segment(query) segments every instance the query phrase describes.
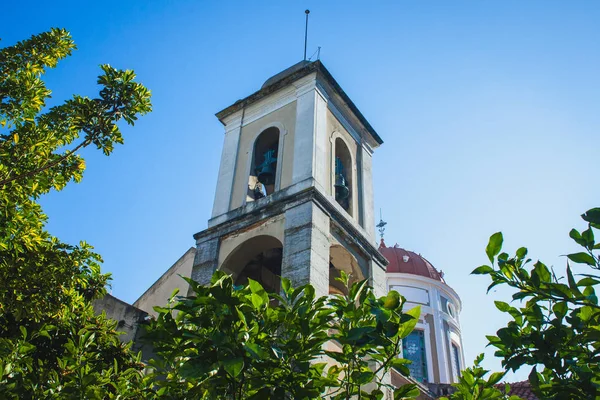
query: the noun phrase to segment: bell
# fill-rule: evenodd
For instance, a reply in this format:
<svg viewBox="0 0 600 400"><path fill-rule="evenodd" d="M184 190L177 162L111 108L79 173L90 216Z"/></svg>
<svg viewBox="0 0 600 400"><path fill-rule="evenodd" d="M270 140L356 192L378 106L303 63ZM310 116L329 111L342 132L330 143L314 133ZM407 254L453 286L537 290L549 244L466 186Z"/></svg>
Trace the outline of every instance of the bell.
<svg viewBox="0 0 600 400"><path fill-rule="evenodd" d="M341 159L338 157L336 157L335 162L335 181L334 185L335 191L335 197L337 201L342 201L348 198L350 194L350 191L346 183L346 180L343 173L343 165Z"/></svg>
<svg viewBox="0 0 600 400"><path fill-rule="evenodd" d="M344 200L348 198L350 193L344 177L342 174L336 174L335 179L335 186L334 184L335 192L335 197L337 201Z"/></svg>
<svg viewBox="0 0 600 400"><path fill-rule="evenodd" d="M268 150L264 155L264 159L263 163L259 165L256 169L257 174L257 178L260 183L264 185L273 185L275 182L275 172L274 167L276 164L277 159L275 156L275 150Z"/></svg>

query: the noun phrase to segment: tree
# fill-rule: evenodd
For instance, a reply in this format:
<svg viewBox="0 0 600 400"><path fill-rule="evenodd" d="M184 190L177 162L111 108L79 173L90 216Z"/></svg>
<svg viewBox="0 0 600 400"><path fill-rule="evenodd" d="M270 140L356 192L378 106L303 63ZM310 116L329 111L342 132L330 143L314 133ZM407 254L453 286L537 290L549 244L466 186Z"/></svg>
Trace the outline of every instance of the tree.
<svg viewBox="0 0 600 400"><path fill-rule="evenodd" d="M554 270L538 260L532 265L526 248L520 247L512 257L505 253L501 253L503 240L501 232L491 236L486 251L491 264L478 267L471 273L490 276L491 280L488 290L500 285L514 289L512 299L516 306L500 301L494 302L497 308L513 319L493 336L488 336L489 344L497 349L495 355L502 359L502 364L506 371L530 367L529 381L534 392L541 399L597 399L600 395L600 309L595 289L600 282L597 272L600 268L598 252L600 244L595 242L594 230L600 229L600 208L593 208L582 215L583 220L587 222L587 229L581 232L573 228L568 235L581 247L583 251L567 255L566 277L557 277ZM573 274L570 262L581 264L590 269L592 273ZM493 374L489 381L498 380L498 374ZM456 394L455 399L467 398ZM461 379L460 389L466 387Z"/></svg>
<svg viewBox="0 0 600 400"><path fill-rule="evenodd" d="M282 294L267 293L257 281L249 280L248 286L234 286L231 276L216 272L210 286L202 286L188 279L194 294L170 302L167 307L155 307L159 318L149 323L147 339L153 345L156 356L150 363L159 398L176 399L351 399L381 399L389 386L380 378L393 367L408 375L407 360L398 357L402 339L414 329L420 312L418 307L403 314L404 299L395 290L378 300L364 280L349 287L348 294L316 298L313 286L307 285L294 289L286 278L282 279ZM412 398L419 393L414 385L406 385L396 391L395 399ZM341 279L347 285L347 276Z"/></svg>
<svg viewBox="0 0 600 400"><path fill-rule="evenodd" d="M141 377L139 360L118 339L114 323L94 314L90 301L103 295L109 276L100 272L101 259L85 241L77 245L63 243L44 229L47 218L36 200L53 189L60 191L71 181L80 182L85 166L84 160L77 151L92 144L109 156L116 143L124 143L117 124L121 119L132 126L137 117L151 111L150 92L144 86L134 81L135 75L132 71L117 70L107 65L101 66L103 73L97 80L101 88L98 99L76 96L62 104L46 109L46 102L51 93L42 80L44 72L72 53L76 46L65 29L53 29L11 46L0 49L0 398L110 398L129 391Z"/></svg>
<svg viewBox="0 0 600 400"><path fill-rule="evenodd" d="M456 390L450 398L454 400L489 400L493 399L504 400L522 400L517 395L510 396L510 384L505 384L503 392L496 386L506 374L505 372L496 372L486 377L490 371L483 368L480 365L484 358L484 354L479 354L474 362L474 366L466 369L461 372L458 382L453 384ZM443 397L439 400L448 400L448 397Z"/></svg>
<svg viewBox="0 0 600 400"><path fill-rule="evenodd" d="M419 308L403 313L404 299L396 291L377 299L365 281L351 285L346 296L315 297L314 289L308 285L295 289L283 278L281 294L267 293L258 282L250 281L249 286L237 287L229 276L217 273L211 286L203 287L189 280L194 293L159 309L159 318L149 324L148 337L157 355L146 376L139 356L119 341L115 322L94 313L91 301L104 295L109 276L100 272L101 259L85 241L77 245L65 244L45 230L46 217L37 200L52 189L61 190L71 181L80 182L86 164L77 151L92 144L108 156L123 139L117 124L121 119L130 124L151 109L149 91L134 80L135 73L102 66L100 97L92 99L79 96L46 110L46 101L50 94L42 79L44 72L72 53L76 46L66 30L54 29L0 50L0 399L151 399L220 398L224 399L275 398L314 399L326 396L332 399L381 399L389 385L380 379L393 367L408 375L407 360L398 357L402 338L411 332L419 318ZM414 385L407 385L395 391L395 399L410 398L418 393ZM333 340L340 349L325 348Z"/></svg>

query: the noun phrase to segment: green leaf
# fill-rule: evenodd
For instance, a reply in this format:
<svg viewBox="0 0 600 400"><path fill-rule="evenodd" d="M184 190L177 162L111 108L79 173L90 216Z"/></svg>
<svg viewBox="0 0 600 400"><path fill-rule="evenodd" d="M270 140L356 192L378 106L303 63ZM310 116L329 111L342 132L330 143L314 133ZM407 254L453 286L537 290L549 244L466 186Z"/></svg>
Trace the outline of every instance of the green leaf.
<svg viewBox="0 0 600 400"><path fill-rule="evenodd" d="M516 254L519 259L523 259L526 257L528 250L528 249L524 247L520 247L517 251Z"/></svg>
<svg viewBox="0 0 600 400"><path fill-rule="evenodd" d="M506 372L496 372L491 374L488 380L488 384L493 385L497 384L501 379L505 376Z"/></svg>
<svg viewBox="0 0 600 400"><path fill-rule="evenodd" d="M176 295L179 293L180 289L179 288L175 288L177 289L174 289L169 298L169 302L172 302Z"/></svg>
<svg viewBox="0 0 600 400"><path fill-rule="evenodd" d="M291 289L291 281L287 278L281 278L281 285L284 293L289 294L289 293Z"/></svg>
<svg viewBox="0 0 600 400"><path fill-rule="evenodd" d="M575 229L573 229L569 232L569 236L577 243L582 246L584 246L586 245L586 241L583 239L580 233L580 232Z"/></svg>
<svg viewBox="0 0 600 400"><path fill-rule="evenodd" d="M507 312L508 311L512 308L508 303L500 301L494 301L495 304L497 309L503 312Z"/></svg>
<svg viewBox="0 0 600 400"><path fill-rule="evenodd" d="M503 241L503 236L501 232L497 232L492 235L489 240L488 244L486 248L486 254L493 265L495 256L499 254L501 250Z"/></svg>
<svg viewBox="0 0 600 400"><path fill-rule="evenodd" d="M568 311L568 307L566 303L564 302L559 302L555 304L554 305L552 309L555 314L560 318L564 317Z"/></svg>
<svg viewBox="0 0 600 400"><path fill-rule="evenodd" d="M372 326L368 326L364 327L359 327L353 328L348 332L347 339L353 341L359 340L360 339L365 335L374 331L376 327Z"/></svg>
<svg viewBox="0 0 600 400"><path fill-rule="evenodd" d="M594 310L592 307L588 306L585 306L581 307L578 314L582 321L589 321L590 319L594 314Z"/></svg>
<svg viewBox="0 0 600 400"><path fill-rule="evenodd" d="M548 282L551 280L551 276L550 272L546 266L542 263L541 262L537 262L534 267L534 271L537 275L539 278L540 282ZM532 276L533 278L533 273Z"/></svg>
<svg viewBox="0 0 600 400"><path fill-rule="evenodd" d="M256 343L245 343L244 347L251 357L255 359L260 360L268 358L269 354Z"/></svg>
<svg viewBox="0 0 600 400"><path fill-rule="evenodd" d="M412 317L401 323L399 329L398 334L400 338L404 338L410 334L414 329L419 319L421 312L420 306L417 306L404 313L403 317L405 316Z"/></svg>
<svg viewBox="0 0 600 400"><path fill-rule="evenodd" d="M248 284L250 288L252 293L260 293L264 292L264 289L262 285L258 282L252 279L248 279Z"/></svg>
<svg viewBox="0 0 600 400"><path fill-rule="evenodd" d="M393 358L390 362L390 366L396 368L400 368L398 367L403 366L408 365L412 363L410 360L402 358L400 358L396 357L398 358Z"/></svg>
<svg viewBox="0 0 600 400"><path fill-rule="evenodd" d="M572 261L576 263L587 264L593 266L597 265L594 259L590 254L582 252L577 253L569 254L566 256Z"/></svg>
<svg viewBox="0 0 600 400"><path fill-rule="evenodd" d="M475 269L470 273L472 274L488 274L493 272L494 270L493 268L487 265L483 265Z"/></svg>
<svg viewBox="0 0 600 400"><path fill-rule="evenodd" d="M222 364L225 371L230 375L235 378L240 375L241 371L243 370L244 364L244 359L240 357L229 359L223 361Z"/></svg>
<svg viewBox="0 0 600 400"><path fill-rule="evenodd" d="M600 280L590 277L586 277L577 282L577 286L593 286L598 284L599 282L600 284Z"/></svg>
<svg viewBox="0 0 600 400"><path fill-rule="evenodd" d="M260 294L252 293L251 296L251 301L254 306L254 307L259 308L263 307L266 303L264 300L263 296L258 295Z"/></svg>
<svg viewBox="0 0 600 400"><path fill-rule="evenodd" d="M417 397L420 393L418 387L414 384L405 384L394 390L394 400L412 399Z"/></svg>
<svg viewBox="0 0 600 400"><path fill-rule="evenodd" d="M600 229L600 208L592 208L585 213L581 215L582 219L589 223L594 227L598 229Z"/></svg>

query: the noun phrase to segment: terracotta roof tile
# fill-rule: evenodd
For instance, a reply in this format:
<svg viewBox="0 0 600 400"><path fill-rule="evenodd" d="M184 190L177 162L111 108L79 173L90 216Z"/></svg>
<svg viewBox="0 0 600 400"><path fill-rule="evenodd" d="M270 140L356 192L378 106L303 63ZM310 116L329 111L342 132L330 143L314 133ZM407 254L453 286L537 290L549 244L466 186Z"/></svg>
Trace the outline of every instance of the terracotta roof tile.
<svg viewBox="0 0 600 400"><path fill-rule="evenodd" d="M386 247L386 246L382 239L379 250L389 262L386 272L391 273L406 273L418 275L430 278L438 281L445 282L443 278L443 274L434 267L430 262L420 255L410 251L400 248L397 244L393 247Z"/></svg>
<svg viewBox="0 0 600 400"><path fill-rule="evenodd" d="M510 390L509 395L516 395L525 400L539 400L532 391L529 381L519 381L521 382L508 383L510 386ZM505 386L504 382L503 384L497 384L496 387L504 392Z"/></svg>

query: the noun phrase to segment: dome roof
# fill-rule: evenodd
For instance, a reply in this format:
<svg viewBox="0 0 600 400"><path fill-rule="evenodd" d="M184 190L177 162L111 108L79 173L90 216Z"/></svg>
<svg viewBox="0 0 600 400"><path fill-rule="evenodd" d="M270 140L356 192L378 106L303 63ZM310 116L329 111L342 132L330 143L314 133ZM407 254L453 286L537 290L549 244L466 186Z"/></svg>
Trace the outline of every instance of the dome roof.
<svg viewBox="0 0 600 400"><path fill-rule="evenodd" d="M379 250L389 262L386 273L405 273L419 275L445 283L442 272L437 270L431 263L421 256L413 252L400 248L397 244L392 247L387 247L382 239Z"/></svg>

